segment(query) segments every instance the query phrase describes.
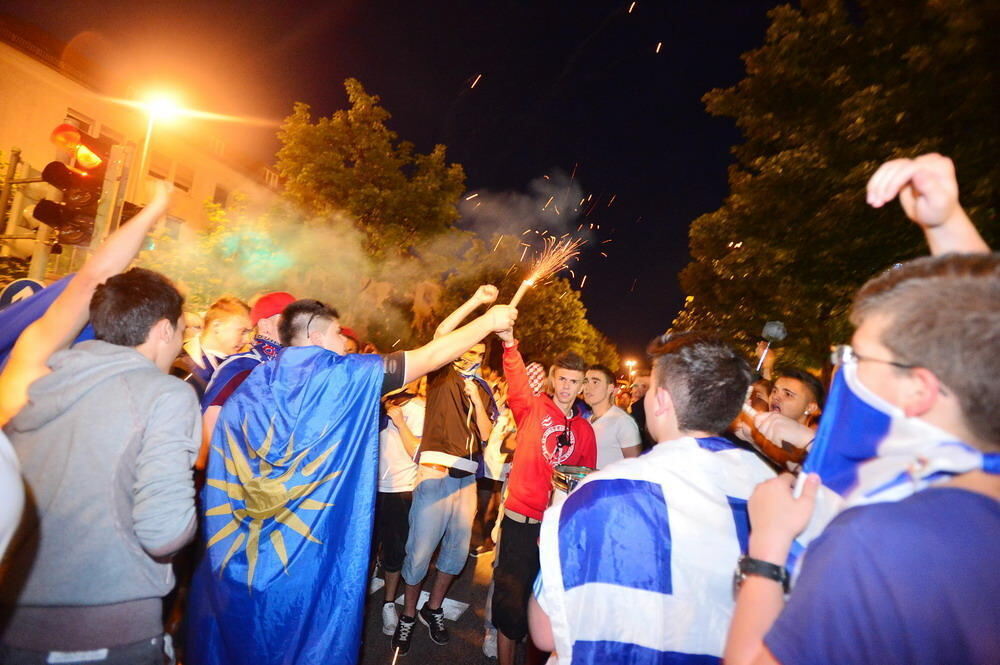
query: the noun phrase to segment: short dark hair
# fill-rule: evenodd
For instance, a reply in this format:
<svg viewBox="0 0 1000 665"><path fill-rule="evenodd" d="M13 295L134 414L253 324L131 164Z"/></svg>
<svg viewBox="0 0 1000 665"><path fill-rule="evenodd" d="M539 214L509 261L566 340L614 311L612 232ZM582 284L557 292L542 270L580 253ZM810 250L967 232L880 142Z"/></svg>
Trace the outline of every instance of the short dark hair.
<svg viewBox="0 0 1000 665"><path fill-rule="evenodd" d="M290 304L283 310L278 324L279 340L283 346L292 346L295 339L301 335L305 334L311 322L317 318L329 321L340 318L336 310L317 300L311 299L301 299Z"/></svg>
<svg viewBox="0 0 1000 665"><path fill-rule="evenodd" d="M586 371L594 371L602 373L605 377L608 383L614 385L616 382L616 378L613 372L607 366L600 364L593 364L588 367Z"/></svg>
<svg viewBox="0 0 1000 665"><path fill-rule="evenodd" d="M753 374L745 359L730 346L714 335L701 332L687 332L678 334L666 334L655 339L648 350L652 357L657 386L668 391L673 402L679 429L718 433L724 431L737 416L745 399Z"/></svg>
<svg viewBox="0 0 1000 665"><path fill-rule="evenodd" d="M788 378L796 380L802 383L812 394L813 399L821 409L825 400L825 390L820 380L808 371L797 367L788 366L784 366L775 369L775 381L779 378Z"/></svg>
<svg viewBox="0 0 1000 665"><path fill-rule="evenodd" d="M172 326L176 326L183 313L183 298L171 281L160 273L140 268L135 268L114 276L96 288L90 303L90 321L97 339L113 344L130 347L136 347L146 342L152 327L162 319L168 320Z"/></svg>
<svg viewBox="0 0 1000 665"><path fill-rule="evenodd" d="M851 317L853 323L859 326L868 315L876 314L888 317L889 323L882 334L881 343L891 351L897 361L928 369L956 394L966 426L974 435L994 446L1000 444L1000 420L995 417L996 406L1000 401L1000 355L996 351L1000 343L1000 254L948 254L909 261L868 281L855 296Z"/></svg>
<svg viewBox="0 0 1000 665"><path fill-rule="evenodd" d="M566 352L557 357L549 371L553 371L558 368L577 371L585 373L587 369L587 365L584 361L578 354L571 352Z"/></svg>

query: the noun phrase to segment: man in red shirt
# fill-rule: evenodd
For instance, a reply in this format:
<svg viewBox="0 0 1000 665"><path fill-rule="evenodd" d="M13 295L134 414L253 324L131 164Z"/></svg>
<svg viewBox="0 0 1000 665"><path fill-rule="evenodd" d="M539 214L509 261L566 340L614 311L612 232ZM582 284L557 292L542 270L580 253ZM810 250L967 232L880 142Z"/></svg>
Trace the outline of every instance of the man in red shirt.
<svg viewBox="0 0 1000 665"><path fill-rule="evenodd" d="M495 586L492 603L492 621L498 630L498 657L500 665L513 665L515 645L527 635L527 606L533 584L539 570L538 539L542 515L550 501L552 469L560 465L596 467L596 441L594 432L587 419L574 411L574 403L583 385L587 366L578 355L570 353L559 356L548 372L554 394L535 395L530 387L527 373L512 330L497 333L504 345L503 365L508 384L508 402L517 424L516 447L508 482L508 489L494 574Z"/></svg>

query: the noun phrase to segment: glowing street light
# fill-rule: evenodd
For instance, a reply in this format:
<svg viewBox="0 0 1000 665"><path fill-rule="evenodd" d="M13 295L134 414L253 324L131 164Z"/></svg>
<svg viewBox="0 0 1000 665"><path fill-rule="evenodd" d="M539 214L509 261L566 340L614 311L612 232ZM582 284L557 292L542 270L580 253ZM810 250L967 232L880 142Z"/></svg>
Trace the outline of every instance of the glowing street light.
<svg viewBox="0 0 1000 665"><path fill-rule="evenodd" d="M147 127L136 175L133 179L131 200L135 201L140 189L140 182L144 180L154 126L156 122L167 122L185 113L185 109L178 103L175 97L165 93L159 92L149 95L144 101L133 104L147 113Z"/></svg>

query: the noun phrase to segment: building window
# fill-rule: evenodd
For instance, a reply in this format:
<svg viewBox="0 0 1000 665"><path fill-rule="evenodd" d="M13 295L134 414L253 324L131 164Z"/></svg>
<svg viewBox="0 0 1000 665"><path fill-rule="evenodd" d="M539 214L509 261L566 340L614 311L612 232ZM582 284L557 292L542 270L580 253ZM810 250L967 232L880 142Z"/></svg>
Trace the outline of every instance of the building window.
<svg viewBox="0 0 1000 665"><path fill-rule="evenodd" d="M226 207L228 203L229 191L220 185L216 185L212 202L222 207Z"/></svg>
<svg viewBox="0 0 1000 665"><path fill-rule="evenodd" d="M177 164L175 169L174 184L176 188L186 192L190 191L193 185L194 173L193 169L185 165Z"/></svg>
<svg viewBox="0 0 1000 665"><path fill-rule="evenodd" d="M264 181L266 185L274 189L277 189L279 185L279 177L277 173L273 170L269 168L265 167L263 170Z"/></svg>
<svg viewBox="0 0 1000 665"><path fill-rule="evenodd" d="M99 138L112 144L113 145L123 145L125 141L123 134L105 125L101 125L100 134Z"/></svg>
<svg viewBox="0 0 1000 665"><path fill-rule="evenodd" d="M65 118L67 122L75 126L84 133L89 134L94 122L91 118L71 108L67 109L66 118Z"/></svg>
<svg viewBox="0 0 1000 665"><path fill-rule="evenodd" d="M148 173L151 177L163 180L168 179L170 168L170 162L163 154L153 153L150 158L149 163Z"/></svg>

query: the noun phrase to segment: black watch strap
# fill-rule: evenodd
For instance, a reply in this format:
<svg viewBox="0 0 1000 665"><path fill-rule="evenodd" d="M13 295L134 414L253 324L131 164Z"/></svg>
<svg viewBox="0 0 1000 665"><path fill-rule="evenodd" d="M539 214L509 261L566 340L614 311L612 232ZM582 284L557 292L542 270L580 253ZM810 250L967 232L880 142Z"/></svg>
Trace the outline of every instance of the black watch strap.
<svg viewBox="0 0 1000 665"><path fill-rule="evenodd" d="M744 555L740 557L738 564L738 572L741 577L744 577L752 575L766 578L780 583L785 593L789 592L789 575L786 568L772 563L749 557Z"/></svg>

